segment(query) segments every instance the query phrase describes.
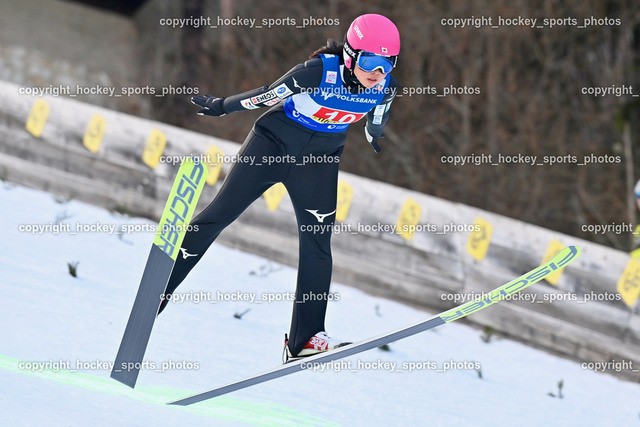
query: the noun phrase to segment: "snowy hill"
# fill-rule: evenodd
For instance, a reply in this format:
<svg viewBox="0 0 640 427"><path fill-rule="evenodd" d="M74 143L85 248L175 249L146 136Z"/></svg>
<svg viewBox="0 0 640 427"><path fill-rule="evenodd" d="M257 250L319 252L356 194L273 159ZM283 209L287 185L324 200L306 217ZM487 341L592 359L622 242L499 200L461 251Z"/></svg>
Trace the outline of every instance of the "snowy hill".
<svg viewBox="0 0 640 427"><path fill-rule="evenodd" d="M55 200L52 195L5 183L0 188L2 244L0 251L0 290L4 299L0 313L0 374L1 392L0 418L2 425L281 425L395 425L500 426L504 425L551 426L611 426L639 424L640 407L637 402L640 386L586 368L582 364L564 360L507 340L481 341L482 332L461 324L450 324L390 345L390 351L372 350L326 366L326 371L307 371L188 407L167 407L166 403L279 365L284 333L288 331L291 312L290 294L295 286L296 270L215 244L178 290L182 302L172 302L155 324L136 390L131 390L108 377L134 298L153 237L153 224L145 219L123 217L79 202ZM334 283L335 300L329 303L327 326L330 335L356 341L432 315ZM69 275L68 263L77 263L77 278ZM549 396L559 394L558 382L563 380L562 398Z"/></svg>

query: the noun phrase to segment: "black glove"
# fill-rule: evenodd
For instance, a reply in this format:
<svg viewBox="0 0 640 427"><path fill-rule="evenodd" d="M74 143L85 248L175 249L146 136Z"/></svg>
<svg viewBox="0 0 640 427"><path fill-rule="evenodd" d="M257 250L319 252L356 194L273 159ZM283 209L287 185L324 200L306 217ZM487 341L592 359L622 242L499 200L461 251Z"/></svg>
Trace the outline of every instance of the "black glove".
<svg viewBox="0 0 640 427"><path fill-rule="evenodd" d="M218 116L222 116L226 114L223 108L223 104L224 98L219 98L209 95L198 95L191 98L191 102L196 105L203 108L196 113L199 115Z"/></svg>
<svg viewBox="0 0 640 427"><path fill-rule="evenodd" d="M378 139L384 137L384 135L374 136L370 135L365 124L365 135L367 140L373 148L376 153L380 153L381 152L381 148L378 143Z"/></svg>

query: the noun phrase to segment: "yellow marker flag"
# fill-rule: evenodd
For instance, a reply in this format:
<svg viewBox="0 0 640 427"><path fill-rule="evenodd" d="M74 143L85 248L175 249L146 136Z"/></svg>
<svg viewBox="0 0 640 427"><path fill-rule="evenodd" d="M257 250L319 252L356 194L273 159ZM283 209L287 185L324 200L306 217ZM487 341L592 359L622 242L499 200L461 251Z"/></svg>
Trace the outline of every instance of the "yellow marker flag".
<svg viewBox="0 0 640 427"><path fill-rule="evenodd" d="M623 300L627 306L632 307L636 302L640 294L640 260L631 257L617 284L617 290L622 297Z"/></svg>
<svg viewBox="0 0 640 427"><path fill-rule="evenodd" d="M549 244L547 248L543 258L542 263L544 263L551 259L566 247L563 244L557 240L553 239ZM553 285L557 285L564 270L565 269L560 269L549 275L544 279L548 282Z"/></svg>
<svg viewBox="0 0 640 427"><path fill-rule="evenodd" d="M267 206L270 211L275 211L278 207L287 192L285 186L281 183L276 183L263 193L263 196L266 202Z"/></svg>
<svg viewBox="0 0 640 427"><path fill-rule="evenodd" d="M407 198L398 217L397 224L397 233L407 240L411 240L412 239L421 216L421 206L414 200L410 198Z"/></svg>
<svg viewBox="0 0 640 427"><path fill-rule="evenodd" d="M145 164L154 169L156 168L164 151L167 142L166 137L163 132L157 129L153 129L150 134L147 140L143 153L142 159Z"/></svg>
<svg viewBox="0 0 640 427"><path fill-rule="evenodd" d="M343 222L346 218L348 214L353 197L353 187L345 181L339 180L338 185L337 196L337 200L336 221Z"/></svg>
<svg viewBox="0 0 640 427"><path fill-rule="evenodd" d="M83 139L83 144L90 152L96 153L99 149L102 142L103 138L106 128L106 121L101 115L95 114L91 119L87 126Z"/></svg>
<svg viewBox="0 0 640 427"><path fill-rule="evenodd" d="M50 110L49 104L43 99L39 97L35 102L27 119L25 126L26 130L35 137L39 137L42 135L44 127L47 121Z"/></svg>
<svg viewBox="0 0 640 427"><path fill-rule="evenodd" d="M487 252L489 247L493 231L493 226L483 218L479 217L475 219L473 226L473 230L469 236L466 247L467 252L475 259L479 261L485 258Z"/></svg>
<svg viewBox="0 0 640 427"><path fill-rule="evenodd" d="M224 155L221 149L214 145L211 145L208 150L206 154L207 163L209 171L206 183L209 185L215 185L219 178L222 169L223 163Z"/></svg>

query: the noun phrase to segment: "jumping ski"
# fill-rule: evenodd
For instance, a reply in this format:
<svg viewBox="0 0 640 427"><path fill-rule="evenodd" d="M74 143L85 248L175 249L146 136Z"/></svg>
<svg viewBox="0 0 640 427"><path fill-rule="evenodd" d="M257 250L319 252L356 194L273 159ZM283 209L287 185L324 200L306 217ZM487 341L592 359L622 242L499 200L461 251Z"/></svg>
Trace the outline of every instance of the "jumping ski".
<svg viewBox="0 0 640 427"><path fill-rule="evenodd" d="M580 248L569 245L548 261L516 279L497 288L480 298L470 302L459 305L436 316L403 328L310 357L306 357L278 367L258 375L189 397L168 403L168 404L185 406L245 388L303 370L316 367L320 364L340 359L396 341L462 318L492 305L536 283L558 270L565 267L579 256Z"/></svg>
<svg viewBox="0 0 640 427"><path fill-rule="evenodd" d="M142 363L153 325L161 303L161 297L164 293L183 239L195 209L208 174L207 166L188 158L181 166L174 182L160 221L121 343L110 377L134 389Z"/></svg>

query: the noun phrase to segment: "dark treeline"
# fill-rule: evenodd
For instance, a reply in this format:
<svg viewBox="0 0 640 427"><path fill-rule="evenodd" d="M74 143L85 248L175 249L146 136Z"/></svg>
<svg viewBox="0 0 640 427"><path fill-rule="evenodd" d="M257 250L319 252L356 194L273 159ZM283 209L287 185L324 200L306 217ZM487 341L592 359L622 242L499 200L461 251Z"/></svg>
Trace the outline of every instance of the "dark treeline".
<svg viewBox="0 0 640 427"><path fill-rule="evenodd" d="M180 29L163 28L158 36L167 42L155 84L180 83L217 96L225 96L269 84L331 38L341 40L351 20L362 13L384 13L398 25L402 38L402 51L394 74L400 87L382 143L384 152L376 155L364 139L361 122L351 127L341 169L473 206L622 249L630 249L631 233L595 235L582 230L586 225L635 223L637 210L632 189L639 176L640 99L622 92L640 93L640 4L635 0L540 1L508 0L342 1L293 2L278 0L265 2L184 0L179 6L166 6L185 17L209 16L213 25L220 18L252 18L260 30L245 24ZM198 117L183 95L156 101L156 118L240 143L261 111L251 111L218 119ZM516 160L535 163L490 165L514 156ZM158 67L157 53L147 52L149 67ZM452 165L454 158L467 161L465 165ZM269 29L268 18L280 19ZM539 165L554 158L556 164ZM550 19L560 20L552 28Z"/></svg>

